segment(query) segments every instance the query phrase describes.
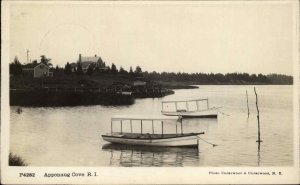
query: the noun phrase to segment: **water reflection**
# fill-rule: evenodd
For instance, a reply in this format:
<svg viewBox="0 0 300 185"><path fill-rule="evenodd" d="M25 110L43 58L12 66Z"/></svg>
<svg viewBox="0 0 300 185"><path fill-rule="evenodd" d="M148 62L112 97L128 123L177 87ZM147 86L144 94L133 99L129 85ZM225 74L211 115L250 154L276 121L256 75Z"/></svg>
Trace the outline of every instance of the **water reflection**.
<svg viewBox="0 0 300 185"><path fill-rule="evenodd" d="M207 132L212 129L215 129L217 127L218 119L204 118L200 119L183 119L184 129L184 133L197 132Z"/></svg>
<svg viewBox="0 0 300 185"><path fill-rule="evenodd" d="M147 167L152 166L156 167L165 166L186 166L183 164L188 163L195 164L193 165L197 166L199 160L198 149L189 147L159 147L139 146L135 146L116 144L105 144L102 148L103 152L104 151L110 152L111 158L110 156L110 161L109 166L118 166L131 167L138 166Z"/></svg>

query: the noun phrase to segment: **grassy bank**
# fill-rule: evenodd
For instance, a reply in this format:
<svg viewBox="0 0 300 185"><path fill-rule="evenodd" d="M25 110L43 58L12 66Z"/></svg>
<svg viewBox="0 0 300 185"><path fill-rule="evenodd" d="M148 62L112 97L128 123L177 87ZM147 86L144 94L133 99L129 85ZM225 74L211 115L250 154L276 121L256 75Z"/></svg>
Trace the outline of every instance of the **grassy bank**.
<svg viewBox="0 0 300 185"><path fill-rule="evenodd" d="M25 160L19 156L12 153L10 153L9 156L9 166L25 166L29 165L25 162Z"/></svg>

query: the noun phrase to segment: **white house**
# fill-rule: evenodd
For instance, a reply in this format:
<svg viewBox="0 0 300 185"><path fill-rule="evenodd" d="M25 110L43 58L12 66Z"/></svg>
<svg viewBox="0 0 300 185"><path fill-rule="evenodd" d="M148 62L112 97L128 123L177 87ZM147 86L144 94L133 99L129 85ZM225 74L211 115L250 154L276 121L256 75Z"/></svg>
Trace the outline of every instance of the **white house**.
<svg viewBox="0 0 300 185"><path fill-rule="evenodd" d="M28 64L22 67L22 70L25 75L27 74L28 75L33 75L34 78L45 77L53 76L53 73L51 72L49 72L50 67L47 65L43 63L31 63L29 64Z"/></svg>

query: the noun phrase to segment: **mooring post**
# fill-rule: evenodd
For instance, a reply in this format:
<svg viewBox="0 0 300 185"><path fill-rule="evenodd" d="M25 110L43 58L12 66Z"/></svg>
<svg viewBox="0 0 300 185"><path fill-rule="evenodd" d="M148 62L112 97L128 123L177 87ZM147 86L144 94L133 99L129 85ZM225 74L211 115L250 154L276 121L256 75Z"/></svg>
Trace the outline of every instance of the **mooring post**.
<svg viewBox="0 0 300 185"><path fill-rule="evenodd" d="M121 135L122 133L122 119L121 121Z"/></svg>
<svg viewBox="0 0 300 185"><path fill-rule="evenodd" d="M255 142L262 142L260 138L260 125L259 114L258 103L258 99L255 87L254 86L254 90L256 97L256 103L257 113L258 127L258 140Z"/></svg>
<svg viewBox="0 0 300 185"><path fill-rule="evenodd" d="M162 131L162 138L163 136L163 121L161 121Z"/></svg>
<svg viewBox="0 0 300 185"><path fill-rule="evenodd" d="M113 123L111 119L111 136L113 132Z"/></svg>
<svg viewBox="0 0 300 185"><path fill-rule="evenodd" d="M250 112L249 111L248 98L248 94L246 89L246 93L247 103L248 117L249 117Z"/></svg>

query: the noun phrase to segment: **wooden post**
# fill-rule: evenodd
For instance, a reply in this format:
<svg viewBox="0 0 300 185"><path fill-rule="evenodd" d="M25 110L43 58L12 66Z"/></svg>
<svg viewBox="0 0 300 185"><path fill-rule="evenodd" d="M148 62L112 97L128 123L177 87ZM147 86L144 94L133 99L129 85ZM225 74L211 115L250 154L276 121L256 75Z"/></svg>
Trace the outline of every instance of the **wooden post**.
<svg viewBox="0 0 300 185"><path fill-rule="evenodd" d="M249 111L248 98L248 94L246 89L246 93L247 103L248 117L249 117L250 112Z"/></svg>
<svg viewBox="0 0 300 185"><path fill-rule="evenodd" d="M132 134L132 120L130 120L131 132Z"/></svg>
<svg viewBox="0 0 300 185"><path fill-rule="evenodd" d="M178 131L177 130L177 122L176 125L176 136Z"/></svg>
<svg viewBox="0 0 300 185"><path fill-rule="evenodd" d="M152 134L154 134L154 124L152 119Z"/></svg>
<svg viewBox="0 0 300 185"><path fill-rule="evenodd" d="M113 123L111 119L111 134L112 136L113 128Z"/></svg>
<svg viewBox="0 0 300 185"><path fill-rule="evenodd" d="M256 97L256 103L257 113L258 127L258 140L255 142L262 142L260 138L260 127L259 114L258 103L258 99L255 87L254 86L254 90Z"/></svg>
<svg viewBox="0 0 300 185"><path fill-rule="evenodd" d="M175 102L175 107L177 113L177 102Z"/></svg>
<svg viewBox="0 0 300 185"><path fill-rule="evenodd" d="M121 121L121 135L122 133L122 119Z"/></svg>
<svg viewBox="0 0 300 185"><path fill-rule="evenodd" d="M199 138L197 138L197 147L198 152L199 154L200 150ZM198 136L197 135L197 137L198 137Z"/></svg>

